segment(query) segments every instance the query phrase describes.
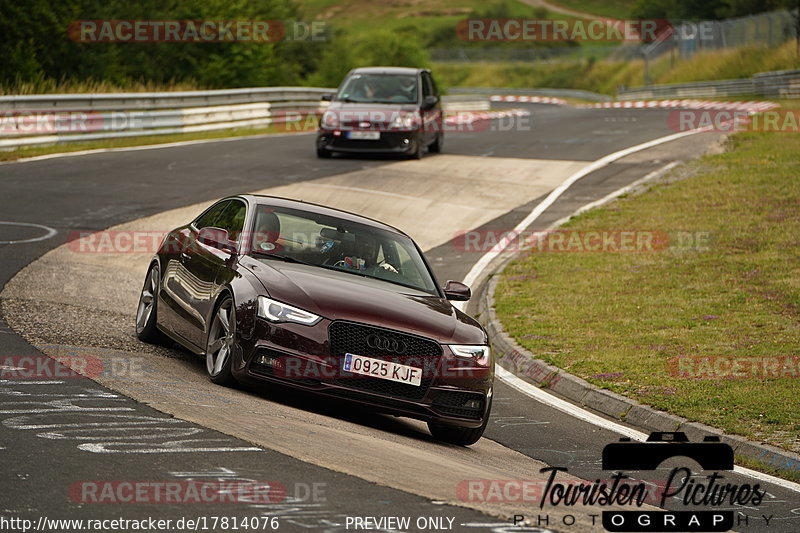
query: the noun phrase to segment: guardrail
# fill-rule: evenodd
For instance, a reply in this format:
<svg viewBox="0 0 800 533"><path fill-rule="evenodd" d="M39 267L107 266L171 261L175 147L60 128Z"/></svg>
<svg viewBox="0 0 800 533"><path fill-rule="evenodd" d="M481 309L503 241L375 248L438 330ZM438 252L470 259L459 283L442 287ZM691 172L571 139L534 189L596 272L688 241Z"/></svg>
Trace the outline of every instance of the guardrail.
<svg viewBox="0 0 800 533"><path fill-rule="evenodd" d="M692 98L725 97L748 95L754 95L771 97L794 98L800 97L800 70L789 70L755 74L752 78L690 83L658 85L622 90L617 93L617 100L676 98Z"/></svg>
<svg viewBox="0 0 800 533"><path fill-rule="evenodd" d="M171 92L39 95L0 96L0 149L13 149L24 146L86 141L139 136L197 132L246 127L267 126L271 124L297 121L319 113L329 104L320 97L335 92L330 88L272 87L264 88ZM456 95L443 97L443 108L449 112L487 111L490 105L487 97L473 97Z"/></svg>

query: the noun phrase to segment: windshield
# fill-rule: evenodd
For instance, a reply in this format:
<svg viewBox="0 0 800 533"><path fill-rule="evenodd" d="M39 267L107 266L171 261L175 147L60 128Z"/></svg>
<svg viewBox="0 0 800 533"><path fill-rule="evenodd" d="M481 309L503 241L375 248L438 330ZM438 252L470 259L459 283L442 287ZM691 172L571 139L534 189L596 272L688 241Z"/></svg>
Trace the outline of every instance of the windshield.
<svg viewBox="0 0 800 533"><path fill-rule="evenodd" d="M435 283L417 248L411 239L402 235L371 226L341 219L297 210L262 205L257 207L252 230L251 255L260 259L280 260L303 263L344 273L368 277L438 295Z"/></svg>
<svg viewBox="0 0 800 533"><path fill-rule="evenodd" d="M417 89L417 78L413 75L363 74L352 74L342 85L335 99L350 102L389 103L411 104L418 102Z"/></svg>

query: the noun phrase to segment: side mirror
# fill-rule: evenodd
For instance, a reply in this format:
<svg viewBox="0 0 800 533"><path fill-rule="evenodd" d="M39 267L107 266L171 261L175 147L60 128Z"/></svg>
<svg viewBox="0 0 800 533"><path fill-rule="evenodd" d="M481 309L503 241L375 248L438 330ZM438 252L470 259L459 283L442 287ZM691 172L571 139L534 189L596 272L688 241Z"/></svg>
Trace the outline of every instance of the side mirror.
<svg viewBox="0 0 800 533"><path fill-rule="evenodd" d="M443 290L446 298L452 301L468 301L471 297L471 289L466 285L460 282L449 280L448 279Z"/></svg>
<svg viewBox="0 0 800 533"><path fill-rule="evenodd" d="M330 93L329 93L321 95L321 100L323 101L332 101L334 95Z"/></svg>
<svg viewBox="0 0 800 533"><path fill-rule="evenodd" d="M202 243L231 253L235 253L236 249L234 245L230 242L227 230L213 227L206 227L199 230L197 240Z"/></svg>
<svg viewBox="0 0 800 533"><path fill-rule="evenodd" d="M424 97L422 105L422 108L428 110L426 109L431 109L437 104L439 100L437 96L431 95L429 95Z"/></svg>

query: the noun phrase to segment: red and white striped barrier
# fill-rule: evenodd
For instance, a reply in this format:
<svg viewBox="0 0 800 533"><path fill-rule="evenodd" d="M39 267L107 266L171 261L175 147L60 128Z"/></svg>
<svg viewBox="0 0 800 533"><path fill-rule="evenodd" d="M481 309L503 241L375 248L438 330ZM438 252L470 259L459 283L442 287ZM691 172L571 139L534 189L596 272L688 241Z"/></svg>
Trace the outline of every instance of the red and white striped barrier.
<svg viewBox="0 0 800 533"><path fill-rule="evenodd" d="M574 105L578 108L629 109L649 109L670 108L724 110L745 111L752 113L770 110L780 106L776 103L762 101L728 102L693 100L684 99L682 100L651 100L612 102ZM559 98L522 95L494 95L489 98L491 102L502 102L531 103L557 105L569 105L566 100Z"/></svg>
<svg viewBox="0 0 800 533"><path fill-rule="evenodd" d="M763 101L729 102L690 100L683 100L660 100L638 101L610 102L591 104L584 104L575 106L581 108L627 109L660 108L702 109L719 110L748 111L752 113L769 110L780 106L776 103Z"/></svg>
<svg viewBox="0 0 800 533"><path fill-rule="evenodd" d="M504 109L504 110L473 112L468 111L464 112L459 112L452 114L448 114L445 119L445 124L450 125L470 124L477 121L486 120L490 120L511 117L516 117L529 116L530 112L523 109Z"/></svg>
<svg viewBox="0 0 800 533"><path fill-rule="evenodd" d="M528 103L546 104L555 105L568 105L567 101L560 98L523 95L494 95L490 97L490 101L495 102L505 102Z"/></svg>

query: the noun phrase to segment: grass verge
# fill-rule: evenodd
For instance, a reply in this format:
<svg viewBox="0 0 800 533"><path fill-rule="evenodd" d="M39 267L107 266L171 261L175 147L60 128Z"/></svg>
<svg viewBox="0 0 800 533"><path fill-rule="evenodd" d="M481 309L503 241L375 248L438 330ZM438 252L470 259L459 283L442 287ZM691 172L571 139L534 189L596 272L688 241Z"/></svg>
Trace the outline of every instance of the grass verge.
<svg viewBox="0 0 800 533"><path fill-rule="evenodd" d="M434 64L434 72L447 86L527 88L531 87L580 89L614 95L620 86L635 87L643 85L645 68L644 60L614 61L590 57L530 62L439 62ZM667 54L650 63L649 67L652 84L683 83L713 80L746 78L760 72L798 68L800 62L794 41L790 41L779 47L771 48L756 46L716 51L700 52L688 59L673 59ZM581 53L582 48L576 48L576 53Z"/></svg>
<svg viewBox="0 0 800 533"><path fill-rule="evenodd" d="M239 128L205 132L163 135L154 135L102 140L81 143L77 142L53 145L25 147L8 151L0 151L0 162L13 161L19 159L58 153L66 153L87 150L108 149L171 143L195 140L214 139L220 139L267 134L279 134L309 132L316 131L316 121L304 121L293 124L291 123L259 128ZM313 147L309 146L310 152Z"/></svg>
<svg viewBox="0 0 800 533"><path fill-rule="evenodd" d="M496 295L498 315L513 338L540 358L598 385L652 406L729 432L800 452L800 397L797 393L800 376L800 252L800 133L748 132L732 136L731 151L689 163L692 179L652 185L645 193L627 197L573 219L564 228L577 231L608 230L662 231L670 236L669 248L659 252L621 253L529 253L512 262L502 274ZM708 247L681 246L675 241L682 232L711 236ZM754 370L779 361L779 374L744 373L745 377L731 377L749 364ZM800 101L784 102L784 109L800 110ZM789 364L783 357L795 357Z"/></svg>

